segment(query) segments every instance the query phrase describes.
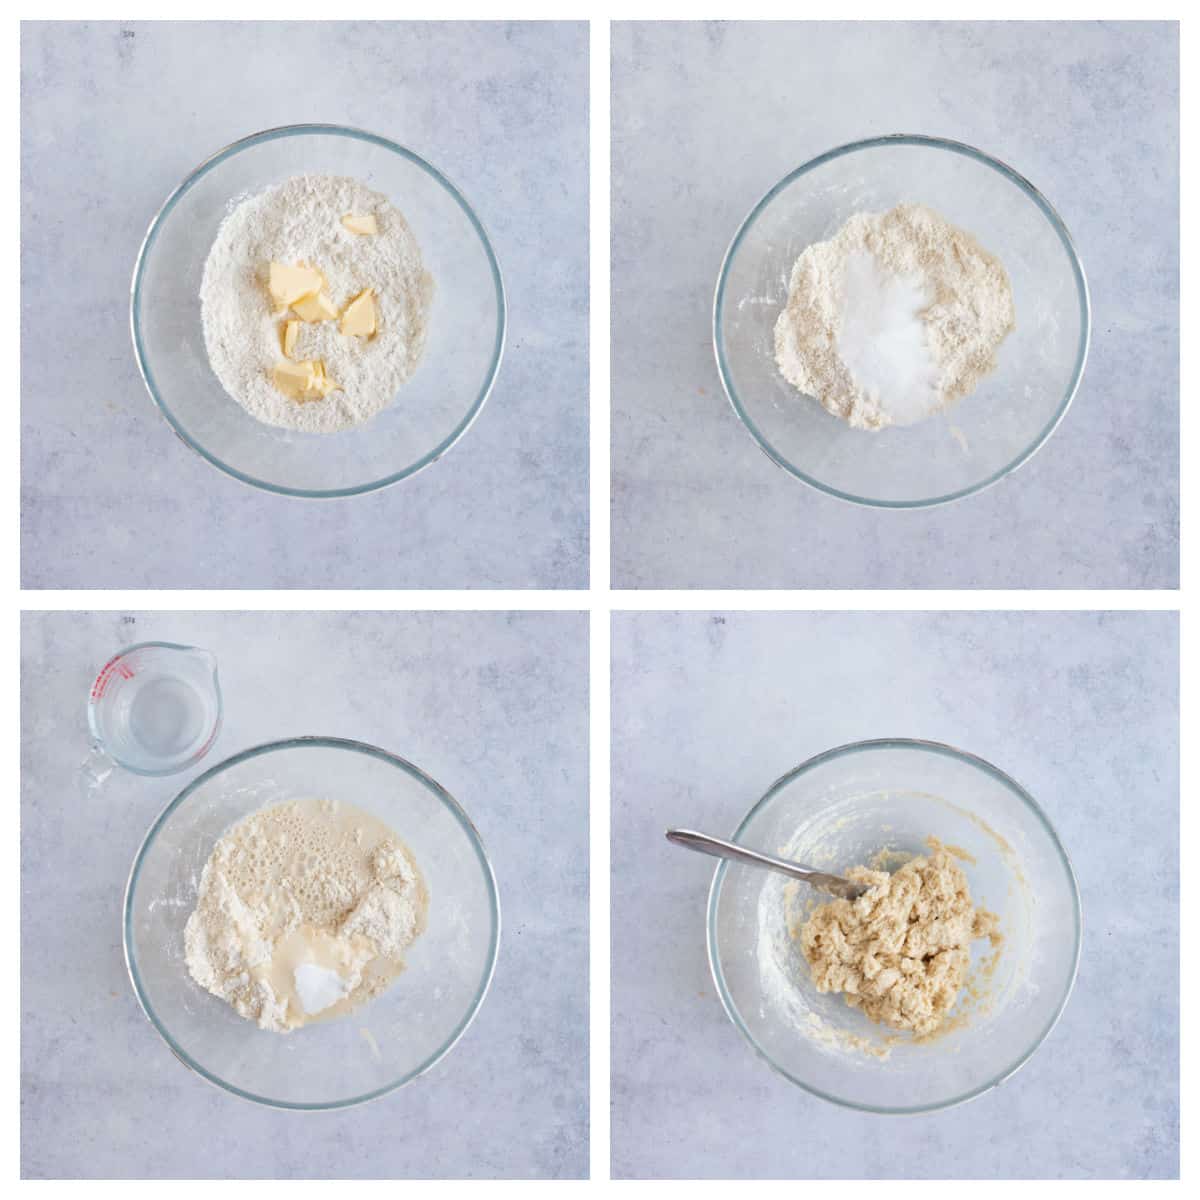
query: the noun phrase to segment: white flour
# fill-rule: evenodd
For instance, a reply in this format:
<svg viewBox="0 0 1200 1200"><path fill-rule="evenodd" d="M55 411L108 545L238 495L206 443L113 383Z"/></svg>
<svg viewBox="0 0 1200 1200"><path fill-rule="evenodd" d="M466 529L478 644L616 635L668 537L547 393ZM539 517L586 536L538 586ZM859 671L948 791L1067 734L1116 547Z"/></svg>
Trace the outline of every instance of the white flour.
<svg viewBox="0 0 1200 1200"><path fill-rule="evenodd" d="M383 195L348 177L298 176L239 201L222 223L205 263L201 289L202 320L209 360L224 389L259 422L311 433L333 432L364 423L390 404L416 368L423 349L434 283L423 267L420 249L404 218ZM328 376L341 386L326 398L297 402L275 387L270 374L280 358L280 318L274 314L266 286L270 262L292 265L303 261L320 269L327 279L329 296L339 311L364 288L374 288L378 312L378 332L370 339L342 336L336 320L302 325L293 357L298 360L323 359ZM379 228L376 235L356 235L341 225L342 216L374 214Z"/></svg>
<svg viewBox="0 0 1200 1200"><path fill-rule="evenodd" d="M403 954L423 930L428 900L424 882L409 855L386 825L359 808L326 800L304 800L269 807L238 822L216 844L202 873L196 905L185 928L186 963L194 980L265 1030L285 1033L318 1018L343 1015L383 991L403 968Z"/></svg>
<svg viewBox="0 0 1200 1200"><path fill-rule="evenodd" d="M927 207L907 203L882 214L859 214L848 220L831 240L808 246L793 265L787 302L775 325L775 360L788 382L855 428L873 430L920 421L970 393L996 365L996 350L1015 324L1011 287L1003 265L967 234Z"/></svg>

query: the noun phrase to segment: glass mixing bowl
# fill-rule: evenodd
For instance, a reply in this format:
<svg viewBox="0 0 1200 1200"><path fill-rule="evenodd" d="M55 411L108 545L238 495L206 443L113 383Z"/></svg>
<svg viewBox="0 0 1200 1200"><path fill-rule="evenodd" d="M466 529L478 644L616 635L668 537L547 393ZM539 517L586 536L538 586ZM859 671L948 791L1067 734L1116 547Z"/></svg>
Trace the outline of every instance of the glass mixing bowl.
<svg viewBox="0 0 1200 1200"><path fill-rule="evenodd" d="M1018 784L984 760L937 743L897 739L862 742L827 751L785 774L747 814L732 837L735 841L835 873L868 861L883 848L902 854L925 853L929 834L971 856L962 862L974 903L997 914L1004 941L992 974L986 972L987 940L973 943L971 975L944 1032L923 1043L874 1024L837 994L818 994L797 943L787 932L787 900L828 900L781 875L724 861L716 870L708 905L708 948L716 988L730 1019L759 1055L786 1078L818 1096L852 1108L881 1113L915 1113L956 1105L1000 1084L1028 1060L1058 1020L1074 984L1082 942L1079 891L1066 853L1042 810Z"/></svg>
<svg viewBox="0 0 1200 1200"><path fill-rule="evenodd" d="M178 1058L207 1080L244 1098L282 1108L315 1110L342 1107L373 1099L408 1083L440 1060L464 1033L483 1001L497 960L500 920L495 878L478 834L462 808L443 788L410 763L375 747L341 739L308 737L262 745L234 756L191 782L154 822L135 858L127 887L124 908L124 948L133 988L147 1016ZM261 1030L192 980L185 965L184 928L196 902L199 877L215 843L232 824L265 805L303 798L332 798L358 806L386 823L412 852L429 889L428 925L405 956L405 968L386 992L344 1017L306 1026L285 1035Z"/></svg>
<svg viewBox="0 0 1200 1200"><path fill-rule="evenodd" d="M309 497L353 495L393 484L437 460L463 435L479 413L497 376L505 336L505 298L499 267L485 231L468 202L440 171L409 149L371 133L337 126L308 124L267 130L234 143L204 162L175 189L151 223L134 268L131 309L133 341L139 367L155 404L183 441L214 466L244 482L278 493ZM435 287L424 354L392 405L362 426L336 433L308 434L267 425L252 417L226 393L209 365L201 321L200 288L205 259L232 201L298 174L348 175L387 195L410 224Z"/></svg>
<svg viewBox="0 0 1200 1200"><path fill-rule="evenodd" d="M714 304L714 345L720 377L735 412L768 456L797 478L841 499L874 506L902 508L933 505L966 496L997 482L1030 458L1062 420L1082 377L1090 336L1090 303L1082 266L1063 221L1033 185L1009 167L972 147L938 138L892 134L835 148L794 170L760 200L735 234L721 267ZM851 216L861 212L882 212L907 201L925 204L970 233L1006 266L1013 290L1017 326L999 347L997 367L970 396L918 424L872 432L852 429L783 379L774 359L774 326L786 302L792 265L807 245L830 238Z"/></svg>

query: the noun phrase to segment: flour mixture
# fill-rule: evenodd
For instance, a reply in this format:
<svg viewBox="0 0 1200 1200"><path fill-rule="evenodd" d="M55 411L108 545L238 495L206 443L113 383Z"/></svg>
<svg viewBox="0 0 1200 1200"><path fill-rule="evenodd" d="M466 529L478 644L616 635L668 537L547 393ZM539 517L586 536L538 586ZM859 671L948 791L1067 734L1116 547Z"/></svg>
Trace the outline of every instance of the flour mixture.
<svg viewBox="0 0 1200 1200"><path fill-rule="evenodd" d="M327 433L363 424L389 405L416 368L424 347L434 285L423 265L420 249L404 218L385 197L350 177L296 176L239 201L222 223L204 266L200 297L206 349L213 369L227 393L260 422L305 432Z"/></svg>
<svg viewBox="0 0 1200 1200"><path fill-rule="evenodd" d="M186 964L195 981L267 1031L287 1032L316 1020L345 1014L386 989L403 968L403 954L424 928L428 897L419 869L391 829L370 814L347 804L317 799L294 801L264 809L238 822L218 841L202 873L197 903L185 929Z"/></svg>
<svg viewBox="0 0 1200 1200"><path fill-rule="evenodd" d="M971 941L987 937L995 948L1002 942L996 916L973 905L964 873L949 850L930 837L930 856L910 859L893 874L860 866L844 871L845 877L871 886L854 901L840 899L817 906L799 930L800 946L819 992L841 992L847 1004L862 1010L872 1021L924 1037L936 1032L952 1009L968 976Z"/></svg>
<svg viewBox="0 0 1200 1200"><path fill-rule="evenodd" d="M808 246L793 265L787 302L775 325L775 358L780 371L791 384L856 429L874 430L919 422L969 394L996 365L997 348L1016 324L1011 287L1004 266L967 234L927 207L907 203L882 214L858 214L847 221L831 240Z"/></svg>

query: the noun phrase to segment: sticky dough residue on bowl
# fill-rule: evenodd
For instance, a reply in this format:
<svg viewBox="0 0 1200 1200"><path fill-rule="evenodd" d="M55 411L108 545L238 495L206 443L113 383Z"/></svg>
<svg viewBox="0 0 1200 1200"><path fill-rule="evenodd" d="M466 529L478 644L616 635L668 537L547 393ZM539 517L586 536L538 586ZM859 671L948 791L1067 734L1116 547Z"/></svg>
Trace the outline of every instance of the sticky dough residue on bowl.
<svg viewBox="0 0 1200 1200"><path fill-rule="evenodd" d="M919 1039L873 1023L863 1013L849 1007L839 993L818 993L800 948L798 932L811 910L829 898L800 882L775 873L765 873L757 907L757 957L764 1004L774 1007L786 1023L824 1052L853 1060L889 1058L897 1048L914 1053L925 1043L973 1033L1027 980L1026 965L1018 947L1029 944L1033 901L1013 848L980 818L938 797L925 795L924 800L946 808L947 817L960 826L965 817L979 832L979 846L1000 860L1010 883L1000 932L1008 936L998 955L974 950L970 974L949 1019L932 1035ZM850 798L809 820L775 851L784 857L836 873L863 862L890 872L926 849L920 844L927 835L939 836L938 828L927 830L913 840L911 830L902 834L886 822L888 792L873 792ZM977 903L986 903L991 897L973 896Z"/></svg>

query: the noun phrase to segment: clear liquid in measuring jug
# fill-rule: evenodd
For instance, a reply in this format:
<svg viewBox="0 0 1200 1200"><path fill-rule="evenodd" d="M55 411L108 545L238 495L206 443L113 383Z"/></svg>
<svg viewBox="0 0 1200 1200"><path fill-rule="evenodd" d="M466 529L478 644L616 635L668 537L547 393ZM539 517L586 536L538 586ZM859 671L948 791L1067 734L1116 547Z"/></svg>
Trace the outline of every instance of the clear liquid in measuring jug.
<svg viewBox="0 0 1200 1200"><path fill-rule="evenodd" d="M140 752L155 758L172 758L187 751L205 736L207 729L206 707L203 696L189 682L164 676L135 679L128 711L128 736L137 746Z"/></svg>
<svg viewBox="0 0 1200 1200"><path fill-rule="evenodd" d="M201 749L213 730L217 715L215 695L187 678L153 669L141 669L131 678L124 681L105 714L104 733L110 752L144 770L164 769L190 757Z"/></svg>
<svg viewBox="0 0 1200 1200"><path fill-rule="evenodd" d="M89 718L96 753L117 761L124 768L151 774L169 774L199 760L210 748L220 725L221 703L214 655L198 648L158 642L135 645L108 661L95 679L89 697Z"/></svg>

